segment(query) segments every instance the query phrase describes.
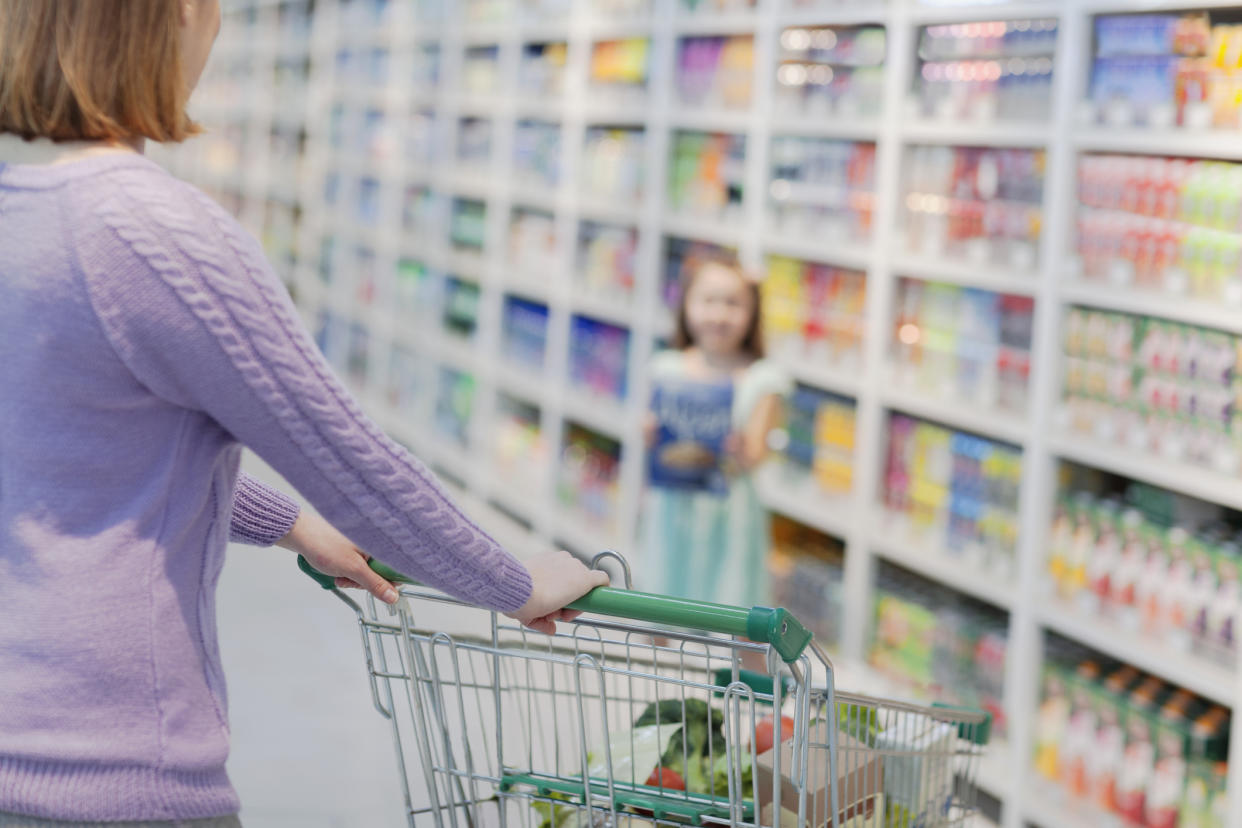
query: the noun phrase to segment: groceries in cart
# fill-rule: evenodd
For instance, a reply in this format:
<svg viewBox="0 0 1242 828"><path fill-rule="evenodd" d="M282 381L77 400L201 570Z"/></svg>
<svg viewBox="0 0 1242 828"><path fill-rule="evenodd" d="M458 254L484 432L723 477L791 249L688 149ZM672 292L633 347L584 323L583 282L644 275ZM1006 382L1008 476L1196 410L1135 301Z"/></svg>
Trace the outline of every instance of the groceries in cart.
<svg viewBox="0 0 1242 828"><path fill-rule="evenodd" d="M831 660L797 619L784 609L736 607L601 587L569 606L585 613L552 635L533 632L497 614L473 609L429 589L405 588L397 607L361 606L332 586L331 578L315 577L357 612L361 626L374 705L391 722L410 826L549 828L627 828L655 824L781 828L935 828L970 825L976 810L974 780L992 720L982 711L902 703L836 691ZM766 656L767 673L741 669L755 655ZM401 577L372 565L391 581Z"/></svg>
<svg viewBox="0 0 1242 828"><path fill-rule="evenodd" d="M909 828L951 824L955 776L948 761L937 767L937 758L953 757L960 731L956 724L923 719L916 712L886 717L887 728L882 729L877 711L857 705L838 705L838 754L856 757L850 762L839 762L836 777L830 776L830 760L827 752L811 751L804 778L797 768L794 718L765 714L743 738L743 744L732 745L725 739L723 710L694 697L651 702L629 731L610 734L608 750L588 753L589 776L606 787L608 778L647 796L685 792L711 798L729 798L732 757L738 757L734 782L742 791L747 824L757 815L759 825ZM535 800L531 806L540 818L535 828L593 828L609 824L603 809L593 815L580 808L568 794L550 792L549 801ZM653 818L654 809L636 803L622 809L627 816ZM798 819L802 791L807 799L806 814L822 814L819 822ZM773 782L779 778L779 815L773 813ZM832 824L830 796L836 789L838 821ZM764 681L763 677L741 671L742 680ZM660 817L666 820L676 815L664 812Z"/></svg>

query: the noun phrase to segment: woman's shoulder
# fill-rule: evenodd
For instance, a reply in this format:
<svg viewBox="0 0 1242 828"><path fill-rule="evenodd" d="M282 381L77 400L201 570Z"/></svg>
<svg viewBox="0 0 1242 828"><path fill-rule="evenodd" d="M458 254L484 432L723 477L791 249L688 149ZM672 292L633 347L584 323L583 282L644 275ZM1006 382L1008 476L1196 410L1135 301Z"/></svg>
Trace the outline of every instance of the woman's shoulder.
<svg viewBox="0 0 1242 828"><path fill-rule="evenodd" d="M67 193L71 211L76 208L87 225L98 224L110 231L108 237L120 240L153 265L169 256L197 266L201 270L226 273L232 271L239 260L262 258L261 249L235 218L200 189L173 176L157 164L140 155L112 166L95 175L81 177Z"/></svg>

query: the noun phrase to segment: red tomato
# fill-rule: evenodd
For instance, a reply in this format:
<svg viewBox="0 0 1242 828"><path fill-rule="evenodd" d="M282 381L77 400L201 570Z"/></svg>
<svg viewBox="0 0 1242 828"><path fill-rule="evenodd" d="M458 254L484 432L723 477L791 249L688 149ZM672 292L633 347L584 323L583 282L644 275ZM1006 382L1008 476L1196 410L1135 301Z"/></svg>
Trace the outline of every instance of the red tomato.
<svg viewBox="0 0 1242 828"><path fill-rule="evenodd" d="M754 736L754 742L756 753L761 754L765 753L773 747L775 723L773 717L769 716L762 719L757 723ZM789 716L781 716L781 729L782 741L793 739L794 731L794 722Z"/></svg>
<svg viewBox="0 0 1242 828"><path fill-rule="evenodd" d="M646 780L646 785L656 787L661 787L667 789L685 791L685 782L681 775L672 769L661 767L657 767Z"/></svg>

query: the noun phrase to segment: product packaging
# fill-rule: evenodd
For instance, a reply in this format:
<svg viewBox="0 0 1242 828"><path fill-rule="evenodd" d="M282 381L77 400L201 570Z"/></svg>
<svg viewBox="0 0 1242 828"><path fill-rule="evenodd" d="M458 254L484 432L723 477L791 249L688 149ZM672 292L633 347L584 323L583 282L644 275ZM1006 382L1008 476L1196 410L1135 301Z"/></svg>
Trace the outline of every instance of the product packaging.
<svg viewBox="0 0 1242 828"><path fill-rule="evenodd" d="M654 385L650 410L657 423L656 437L649 454L649 482L653 487L695 491L723 495L729 491L725 465L726 440L732 431L732 410L734 391L732 383L705 383L686 381L657 380Z"/></svg>

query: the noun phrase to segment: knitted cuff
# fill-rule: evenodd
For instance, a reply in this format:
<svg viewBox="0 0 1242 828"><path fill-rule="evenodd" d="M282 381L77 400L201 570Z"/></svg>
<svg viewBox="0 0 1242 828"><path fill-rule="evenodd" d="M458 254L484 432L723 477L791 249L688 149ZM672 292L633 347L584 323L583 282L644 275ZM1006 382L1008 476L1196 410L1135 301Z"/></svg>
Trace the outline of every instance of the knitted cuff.
<svg viewBox="0 0 1242 828"><path fill-rule="evenodd" d="M513 612L522 607L530 597L532 590L532 581L529 572L524 565L506 553L500 560L496 573L496 586L484 605L501 612Z"/></svg>
<svg viewBox="0 0 1242 828"><path fill-rule="evenodd" d="M300 512L300 505L284 493L265 485L243 473L238 478L234 493L230 530L230 542L261 546L271 546L290 531Z"/></svg>

